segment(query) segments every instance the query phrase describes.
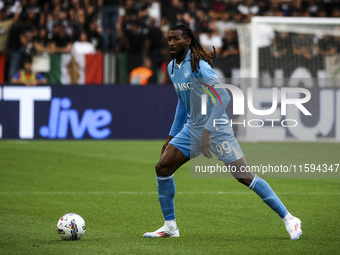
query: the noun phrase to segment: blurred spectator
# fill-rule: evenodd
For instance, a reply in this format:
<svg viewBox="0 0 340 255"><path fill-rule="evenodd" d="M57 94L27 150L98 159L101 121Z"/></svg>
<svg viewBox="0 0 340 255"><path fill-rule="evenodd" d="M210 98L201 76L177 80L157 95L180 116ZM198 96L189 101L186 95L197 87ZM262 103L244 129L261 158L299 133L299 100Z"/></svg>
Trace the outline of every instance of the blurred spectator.
<svg viewBox="0 0 340 255"><path fill-rule="evenodd" d="M197 17L195 22L196 34L198 35L208 28L209 28L209 23L205 10L202 8L198 8L196 11L196 17Z"/></svg>
<svg viewBox="0 0 340 255"><path fill-rule="evenodd" d="M193 30L195 30L195 19L189 14L191 13L185 12L184 12L182 16L181 15L182 19L180 23L185 24L191 28Z"/></svg>
<svg viewBox="0 0 340 255"><path fill-rule="evenodd" d="M156 26L156 21L154 18L150 18L150 25L148 29L147 40L147 47L149 52L149 56L152 62L151 68L154 74L157 74L157 70L159 69L161 64L163 60L162 52L163 42L163 37L162 32L160 28Z"/></svg>
<svg viewBox="0 0 340 255"><path fill-rule="evenodd" d="M24 5L22 12L23 18L29 19L30 25L34 25L35 27L39 27L40 23L40 15L42 12L42 8L40 4L39 5L37 0L27 0L28 4L26 5Z"/></svg>
<svg viewBox="0 0 340 255"><path fill-rule="evenodd" d="M339 18L340 16L340 7L338 6L332 10L332 12L331 16L335 18Z"/></svg>
<svg viewBox="0 0 340 255"><path fill-rule="evenodd" d="M53 35L54 28L55 18L52 13L48 13L47 15L46 13L46 24L47 32L49 37L52 37Z"/></svg>
<svg viewBox="0 0 340 255"><path fill-rule="evenodd" d="M256 2L260 10L259 10L258 14L262 14L266 12L270 9L270 3L273 3L273 1L263 0L257 0ZM282 1L280 7L283 11L285 9L283 8L288 8L288 3L287 5L286 1Z"/></svg>
<svg viewBox="0 0 340 255"><path fill-rule="evenodd" d="M22 42L25 41L24 34L24 27L22 24L22 20L20 17L12 26L9 32L7 46L8 60L9 58L8 69L8 79L11 79L19 68L21 67L22 59L24 55L25 51L25 47Z"/></svg>
<svg viewBox="0 0 340 255"><path fill-rule="evenodd" d="M143 66L137 67L133 69L130 73L130 84L133 85L146 85L148 84L150 79L154 74L152 70L151 69L151 63L150 59L145 58L143 62Z"/></svg>
<svg viewBox="0 0 340 255"><path fill-rule="evenodd" d="M256 44L259 49L259 59L260 61L259 66L260 70L267 70L271 68L272 68L272 47L274 43L275 39L275 35L274 31L272 27L266 24L259 24L256 29Z"/></svg>
<svg viewBox="0 0 340 255"><path fill-rule="evenodd" d="M11 82L13 84L22 84L28 86L35 86L39 84L46 84L47 80L42 74L32 71L32 59L30 56L26 56L23 63L24 67L24 69L20 70L12 77Z"/></svg>
<svg viewBox="0 0 340 255"><path fill-rule="evenodd" d="M270 4L270 8L269 8L265 11L261 12L261 9L260 12L261 14L267 16L284 16L289 13L289 6L288 4L283 2L282 5L280 2L276 1L271 1Z"/></svg>
<svg viewBox="0 0 340 255"><path fill-rule="evenodd" d="M286 32L277 32L275 36L274 49L274 50L273 54L275 58L280 58L287 55L292 53L291 42L289 34Z"/></svg>
<svg viewBox="0 0 340 255"><path fill-rule="evenodd" d="M46 24L48 35L48 36L52 37L54 32L54 28L56 23L61 24L65 26L67 32L70 31L70 20L73 24L74 23L75 15L73 9L69 10L69 12L73 14L74 15L70 15L70 19L68 16L68 12L67 13L66 9L61 8L61 4L56 4L52 12L47 13L46 18Z"/></svg>
<svg viewBox="0 0 340 255"><path fill-rule="evenodd" d="M134 20L136 21L133 21L127 25L124 33L126 38L127 45L127 56L128 72L131 72L131 70L137 67L142 65L143 59L143 55L145 47L145 41L147 37L148 30L143 26L141 25L139 20Z"/></svg>
<svg viewBox="0 0 340 255"><path fill-rule="evenodd" d="M124 12L122 16L124 16L124 22L126 23L132 20L137 18L138 12L135 6L134 0L126 0L125 3L124 8Z"/></svg>
<svg viewBox="0 0 340 255"><path fill-rule="evenodd" d="M20 14L20 6L21 5L17 6L15 14L10 18L7 14L7 10L4 4L0 12L0 52L1 54L0 59L0 63L1 69L3 73L0 73L0 80L3 82L11 78L19 67L20 61L20 40L18 35L13 34L13 25L18 23L19 18ZM10 45L9 41L11 40L13 43L13 37L15 36L18 42L18 47L16 50L15 45ZM9 69L6 74L6 67ZM20 26L17 30L18 31L20 30ZM18 50L18 52L14 51Z"/></svg>
<svg viewBox="0 0 340 255"><path fill-rule="evenodd" d="M292 8L290 12L290 16L293 17L297 17L301 16L300 13L300 9L296 8Z"/></svg>
<svg viewBox="0 0 340 255"><path fill-rule="evenodd" d="M327 11L324 9L320 9L317 14L317 17L327 17Z"/></svg>
<svg viewBox="0 0 340 255"><path fill-rule="evenodd" d="M137 16L140 23L140 24L145 25L147 25L148 19L149 18L148 13L148 8L149 6L147 2L140 2L138 6L139 6L138 9L138 16Z"/></svg>
<svg viewBox="0 0 340 255"><path fill-rule="evenodd" d="M80 34L79 39L77 40L73 43L71 53L76 55L77 54L94 54L96 51L95 46L91 43L88 40L87 34L85 31L81 31Z"/></svg>
<svg viewBox="0 0 340 255"><path fill-rule="evenodd" d="M238 12L234 13L234 21L236 25L239 24L243 23L245 19L244 18L242 14Z"/></svg>
<svg viewBox="0 0 340 255"><path fill-rule="evenodd" d="M40 52L51 52L51 50L48 46L48 42L49 42L47 34L47 29L44 27L40 27L39 30L38 35L33 38L33 46L35 51Z"/></svg>
<svg viewBox="0 0 340 255"><path fill-rule="evenodd" d="M335 44L335 39L333 36L325 35L318 41L318 54L323 55L331 55L336 53L337 51L336 42Z"/></svg>
<svg viewBox="0 0 340 255"><path fill-rule="evenodd" d="M256 43L258 48L263 49L268 48L273 44L275 39L275 35L274 31L272 27L266 24L261 24L257 26L256 35Z"/></svg>
<svg viewBox="0 0 340 255"><path fill-rule="evenodd" d="M215 22L215 25L221 37L224 37L225 35L225 31L233 29L232 30L236 29L235 23L231 20L230 12L226 11L222 13L221 14L221 19Z"/></svg>
<svg viewBox="0 0 340 255"><path fill-rule="evenodd" d="M213 47L215 48L216 52L217 56L218 55L221 53L222 47L222 39L218 33L216 32L211 28L206 28L199 36L199 40L204 50L209 53L212 54L214 51Z"/></svg>
<svg viewBox="0 0 340 255"><path fill-rule="evenodd" d="M110 49L112 50L116 50L117 41L117 37L116 24L118 19L119 11L119 0L103 0L102 13L103 38L103 48L105 51Z"/></svg>
<svg viewBox="0 0 340 255"><path fill-rule="evenodd" d="M60 10L59 8L59 13L58 11L56 18L57 16L56 20L64 25L67 30L69 29L70 23L68 17L67 12L66 10L61 8Z"/></svg>
<svg viewBox="0 0 340 255"><path fill-rule="evenodd" d="M309 59L312 58L313 54L313 39L310 35L302 34L295 34L292 39L293 47L293 52L295 56L302 56Z"/></svg>
<svg viewBox="0 0 340 255"><path fill-rule="evenodd" d="M85 18L88 20L98 20L99 22L99 18L102 8L103 1L91 0L93 1L89 0L91 1L84 1L85 5L85 12L87 17Z"/></svg>
<svg viewBox="0 0 340 255"><path fill-rule="evenodd" d="M182 11L184 11L180 8L182 8L181 0L172 0L171 3L171 5L164 11L167 19L170 24L170 26L174 26L175 25L181 20L182 20Z"/></svg>
<svg viewBox="0 0 340 255"><path fill-rule="evenodd" d="M54 52L71 52L72 42L77 40L73 48L83 50L90 42L97 50L116 50L120 68L124 68L128 83L129 72L133 68L142 66L143 57L149 57L152 63L152 70L155 76L160 74L159 69L163 70L167 77L165 63L169 58L166 41L169 28L178 23L184 23L190 26L201 40L205 46L208 52L212 52L212 44L223 58L233 59L227 57L232 55L235 49L237 38L231 37L237 24L249 22L251 17L255 15L273 16L314 17L340 17L339 0L306 0L292 1L280 0L276 1L268 0L145 0L138 1L130 0L25 0L0 0L0 51L6 52L6 78L10 79L21 66L23 54L32 50ZM257 44L262 62L261 66L266 61L266 67L271 65L272 57L282 60L287 54L293 53L293 44L295 55L310 58L317 55L324 55L333 54L335 48L340 51L338 38L325 37L318 41L317 37L311 38L284 33L275 33L269 28L261 27L257 33ZM217 29L220 38L216 38L216 33L207 32L207 28ZM84 30L87 35L87 40L78 40ZM226 36L221 47L219 41ZM241 49L245 51L250 47L245 47ZM306 42L309 46L303 46Z"/></svg>
<svg viewBox="0 0 340 255"><path fill-rule="evenodd" d="M239 44L238 42L236 30L228 29L225 32L225 37L223 40L223 44L221 57L223 58L227 58L232 55L239 55Z"/></svg>
<svg viewBox="0 0 340 255"><path fill-rule="evenodd" d="M23 3L20 2L22 1L0 1L4 3L3 8L7 9L7 14L10 18L13 14L14 15L17 13L21 14L22 12Z"/></svg>
<svg viewBox="0 0 340 255"><path fill-rule="evenodd" d="M70 1L58 0L49 0L51 1L45 0L44 3L44 12L48 12L47 13L54 11L56 7L65 9L69 6L67 6Z"/></svg>
<svg viewBox="0 0 340 255"><path fill-rule="evenodd" d="M301 10L299 16L304 17L311 17L310 13L306 10Z"/></svg>
<svg viewBox="0 0 340 255"><path fill-rule="evenodd" d="M227 8L228 6L226 2L222 0L213 0L211 4L211 10L209 12L209 17L213 20L220 19L222 17L222 13L226 12L228 8Z"/></svg>
<svg viewBox="0 0 340 255"><path fill-rule="evenodd" d="M77 0L72 0L68 1L69 3L69 8L76 10L81 9L83 9L85 7L83 3L83 1Z"/></svg>
<svg viewBox="0 0 340 255"><path fill-rule="evenodd" d="M93 20L89 22L88 30L87 32L88 36L88 40L93 44L97 51L101 51L103 50L103 46L102 37L100 33L101 31L97 26L94 20Z"/></svg>
<svg viewBox="0 0 340 255"><path fill-rule="evenodd" d="M187 3L187 7L186 12L190 14L190 16L194 19L196 19L196 14L197 2L194 0L189 0Z"/></svg>
<svg viewBox="0 0 340 255"><path fill-rule="evenodd" d="M59 53L67 53L71 51L72 45L72 40L70 36L68 35L67 35L65 26L62 23L56 22L54 26L54 34L52 38L48 44L48 46L51 50L51 51Z"/></svg>
<svg viewBox="0 0 340 255"><path fill-rule="evenodd" d="M260 8L258 4L253 1L255 0L244 0L246 1L241 1L241 3L237 6L237 10L245 17L248 17L250 15L254 15L259 14L260 10Z"/></svg>
<svg viewBox="0 0 340 255"><path fill-rule="evenodd" d="M26 53L30 54L33 52L31 52L33 48L33 38L38 35L38 24L34 23L36 22L36 15L30 8L26 13L22 14L23 21L22 24L22 29L20 39L21 43L25 49Z"/></svg>
<svg viewBox="0 0 340 255"><path fill-rule="evenodd" d="M307 0L309 1L304 0L303 2L302 0L302 9L307 11L311 17L316 17L318 12L323 8L321 1L317 0Z"/></svg>
<svg viewBox="0 0 340 255"><path fill-rule="evenodd" d="M152 0L147 0L148 5L149 3L148 12L148 18L153 18L155 21L155 26L159 27L160 23L161 15L161 5L160 1Z"/></svg>
<svg viewBox="0 0 340 255"><path fill-rule="evenodd" d="M7 45L9 34L9 32L13 24L14 23L18 21L20 13L18 12L11 18L8 17L7 13L5 8L3 7L0 11L0 51L1 53L5 53L7 49Z"/></svg>
<svg viewBox="0 0 340 255"><path fill-rule="evenodd" d="M77 9L74 22L73 23L71 26L72 28L72 34L73 38L71 39L75 40L78 38L79 38L81 31L83 31L87 28L86 19L86 14L84 9L80 8L81 9ZM65 27L65 24L64 25Z"/></svg>
<svg viewBox="0 0 340 255"><path fill-rule="evenodd" d="M334 40L337 50L336 51L339 55L340 51L340 36L336 36L335 38L334 36Z"/></svg>

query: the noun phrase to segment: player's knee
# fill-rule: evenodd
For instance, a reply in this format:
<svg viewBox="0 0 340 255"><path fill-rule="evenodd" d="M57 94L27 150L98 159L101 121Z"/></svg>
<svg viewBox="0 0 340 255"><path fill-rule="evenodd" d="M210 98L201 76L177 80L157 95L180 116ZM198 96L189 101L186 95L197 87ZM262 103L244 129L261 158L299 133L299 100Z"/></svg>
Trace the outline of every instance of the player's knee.
<svg viewBox="0 0 340 255"><path fill-rule="evenodd" d="M249 187L250 183L252 182L252 178L236 178L238 182L243 184L248 187Z"/></svg>
<svg viewBox="0 0 340 255"><path fill-rule="evenodd" d="M157 176L169 176L173 173L170 168L165 165L161 162L158 162L155 167L156 172Z"/></svg>
<svg viewBox="0 0 340 255"><path fill-rule="evenodd" d="M248 180L250 179L244 178L237 178L237 181L242 184L246 185L248 187L250 185L251 181Z"/></svg>
<svg viewBox="0 0 340 255"><path fill-rule="evenodd" d="M240 171L233 173L234 178L238 180L237 181L247 186L248 187L252 181L254 177L254 174L251 172L243 172Z"/></svg>

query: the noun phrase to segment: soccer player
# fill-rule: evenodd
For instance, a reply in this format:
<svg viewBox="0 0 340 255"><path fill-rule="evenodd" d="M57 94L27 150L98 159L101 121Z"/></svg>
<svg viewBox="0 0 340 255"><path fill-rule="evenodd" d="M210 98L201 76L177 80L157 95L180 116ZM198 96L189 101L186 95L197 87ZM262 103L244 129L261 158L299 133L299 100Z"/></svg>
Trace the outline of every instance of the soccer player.
<svg viewBox="0 0 340 255"><path fill-rule="evenodd" d="M168 66L168 72L177 94L178 100L174 121L167 140L162 148L160 160L156 165L157 182L160 206L165 220L165 225L153 232L146 232L143 237L179 237L179 231L176 223L174 203L175 190L174 173L177 169L191 158L198 156L201 152L206 158L211 158L213 153L228 166L236 167L236 169L247 166L243 153L235 137L230 125L221 125L217 128L213 126L213 119L229 119L225 111L230 98L225 89L215 88L223 104L207 104L207 115L203 115L197 110L202 108L194 102L201 102L200 98L204 92L200 89L196 89L190 81L199 78L210 83L203 86L214 86L218 80L216 75L212 69L212 59L215 55L211 55L205 52L189 27L185 25L176 25L170 29L168 36L168 45L170 54L173 59ZM298 239L302 233L300 219L291 215L266 181L251 172L240 173L233 174L238 181L251 189L262 198L265 203L282 218L291 239ZM218 147L222 147L227 149L216 153Z"/></svg>

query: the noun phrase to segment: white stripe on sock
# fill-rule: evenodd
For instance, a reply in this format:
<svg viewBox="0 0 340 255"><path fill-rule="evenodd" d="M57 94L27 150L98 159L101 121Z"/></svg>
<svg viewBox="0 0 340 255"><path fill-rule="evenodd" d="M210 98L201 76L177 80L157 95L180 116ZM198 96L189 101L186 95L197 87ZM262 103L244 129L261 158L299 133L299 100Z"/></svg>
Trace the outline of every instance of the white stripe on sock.
<svg viewBox="0 0 340 255"><path fill-rule="evenodd" d="M253 190L259 178L257 175L255 175L250 185L249 184L249 189L252 189Z"/></svg>
<svg viewBox="0 0 340 255"><path fill-rule="evenodd" d="M174 177L174 174L173 174L169 176L156 176L156 179L161 181L170 180Z"/></svg>

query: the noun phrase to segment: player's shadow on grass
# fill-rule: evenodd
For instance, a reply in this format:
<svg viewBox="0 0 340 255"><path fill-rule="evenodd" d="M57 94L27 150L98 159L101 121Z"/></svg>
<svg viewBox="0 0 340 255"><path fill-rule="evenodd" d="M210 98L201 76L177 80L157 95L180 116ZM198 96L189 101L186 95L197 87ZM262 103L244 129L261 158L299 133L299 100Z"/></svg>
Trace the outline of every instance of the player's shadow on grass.
<svg viewBox="0 0 340 255"><path fill-rule="evenodd" d="M85 243L98 243L98 242L103 240L104 239L96 238L83 238L80 240L68 240L57 239L45 240L41 241L41 244L63 244L63 243L67 244L78 243L76 244Z"/></svg>

